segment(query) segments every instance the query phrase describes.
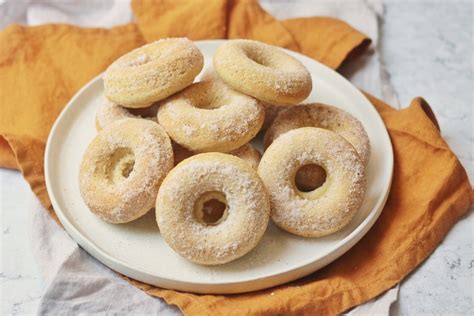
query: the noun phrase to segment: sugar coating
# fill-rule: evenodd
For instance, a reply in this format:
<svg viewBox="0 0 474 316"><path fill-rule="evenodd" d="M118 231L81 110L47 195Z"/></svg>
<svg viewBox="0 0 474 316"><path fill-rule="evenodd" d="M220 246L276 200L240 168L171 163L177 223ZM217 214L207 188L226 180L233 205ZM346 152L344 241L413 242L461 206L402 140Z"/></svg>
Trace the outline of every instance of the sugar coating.
<svg viewBox="0 0 474 316"><path fill-rule="evenodd" d="M319 103L313 103L311 104L301 105L294 107L290 107L280 112L266 132L264 138L264 146L268 147L276 138L290 130L303 127L316 127L326 129L335 132L347 140L355 148L361 159L364 165L367 165L370 157L370 142L367 134L361 122L347 112L332 106Z"/></svg>
<svg viewBox="0 0 474 316"><path fill-rule="evenodd" d="M268 223L270 208L268 197L261 181L252 167L240 159L230 155L218 153L207 153L196 155L178 164L165 179L159 191L156 204L157 220L162 236L173 249L183 256L195 262L203 264L221 264L235 259L245 254L255 247L265 231ZM226 219L217 225L207 225L197 221L193 214L196 201L203 193L216 191L223 193L228 204L228 214Z"/></svg>
<svg viewBox="0 0 474 316"><path fill-rule="evenodd" d="M79 181L82 197L92 212L108 222L115 223L124 223L135 219L143 215L151 209L154 205L158 188L165 176L171 169L173 165L173 154L170 141L164 130L156 123L141 119L133 119L129 118L115 122L100 131L88 147L82 160L79 177ZM120 161L125 159L129 162L132 156L134 163L132 173L120 180L115 174Z"/></svg>
<svg viewBox="0 0 474 316"><path fill-rule="evenodd" d="M344 138L333 132L318 128L306 127L293 130L283 134L272 143L265 152L259 165L258 172L263 181L270 196L273 221L284 230L303 236L316 237L330 234L342 228L348 224L362 204L364 198L366 187L365 168L356 151ZM296 188L294 182L295 173L302 166L307 164L315 164L323 167L326 171L327 179L323 186L311 192L303 193Z"/></svg>
<svg viewBox="0 0 474 316"><path fill-rule="evenodd" d="M219 77L233 88L241 92L252 96L262 101L276 105L295 105L302 101L309 96L312 88L312 80L308 71L300 62L277 47L251 40L229 40L217 49L214 59L214 67Z"/></svg>
<svg viewBox="0 0 474 316"><path fill-rule="evenodd" d="M236 149L251 140L259 131L264 119L264 109L261 103L251 97L238 92L232 89L220 80L215 80L195 83L172 97L164 101L158 112L158 120L173 140L189 150L196 152L218 151L225 152Z"/></svg>
<svg viewBox="0 0 474 316"><path fill-rule="evenodd" d="M109 66L104 75L104 93L111 100L121 105L132 108L139 108L146 107L173 94L191 84L203 67L203 56L197 47L188 38L170 38L156 41L135 49L119 58Z"/></svg>

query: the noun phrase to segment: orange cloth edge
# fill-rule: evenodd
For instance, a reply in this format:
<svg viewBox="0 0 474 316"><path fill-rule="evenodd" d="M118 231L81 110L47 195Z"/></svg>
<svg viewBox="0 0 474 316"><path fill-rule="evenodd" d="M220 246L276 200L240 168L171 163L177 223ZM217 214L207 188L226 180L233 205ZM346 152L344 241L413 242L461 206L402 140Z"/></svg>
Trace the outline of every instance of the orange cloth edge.
<svg viewBox="0 0 474 316"><path fill-rule="evenodd" d="M1 135L0 136L0 168L3 168L19 170L19 167L17 163L15 155L11 147L6 139Z"/></svg>
<svg viewBox="0 0 474 316"><path fill-rule="evenodd" d="M0 32L0 40L9 44L0 45L0 82L4 90L0 89L0 167L15 169L20 169L15 157L14 150L6 139L7 134L11 141L15 138L23 139L27 137L45 143L50 129L58 114L74 94L91 79L104 70L116 58L128 51L144 44L143 38L136 24L130 23L107 29L101 28L86 28L65 24L45 24L37 26L24 26L16 24L11 24ZM76 63L82 64L79 72L74 68ZM23 73L28 79L19 78L17 73ZM51 57L52 53L60 54L56 59ZM88 62L86 57L90 57L95 62ZM25 104L24 97L29 98Z"/></svg>
<svg viewBox="0 0 474 316"><path fill-rule="evenodd" d="M461 185L463 188L452 197L444 202L450 204L446 207L450 208L454 205L458 205L457 209L452 209L452 212L444 212L443 216L432 222L430 226L440 226L435 237L428 240L429 244L424 245L424 254L417 257L411 268L406 269L403 274L394 279L388 280L376 280L362 288L365 290L365 295L356 297L350 295L350 293L339 293L340 295L331 297L329 300L324 300L324 309L314 310L308 310L304 307L294 312L298 313L339 314L353 307L361 304L381 294L396 285L420 264L435 250L437 245L442 241L450 229L463 215L467 213L469 207L472 203L470 196L471 188L467 179L467 175L464 169L457 159L455 159L456 168L458 175L456 178L464 180ZM206 306L197 299L193 298L194 294L190 293L181 293L176 291L164 289L159 289L127 278L129 282L143 290L147 293L154 296L161 297L168 303L177 305L185 314L194 315L194 314L211 315L213 310L210 306ZM393 113L398 112L382 101L368 94L366 94L371 102L381 113L386 112ZM421 98L415 98L409 108L420 107L434 127L436 126L425 109L428 104ZM254 315L270 315L276 313L285 313L289 311L282 310L263 312L258 312ZM232 314L235 306L233 306L228 309L224 306L220 312ZM348 297L342 299L344 295ZM250 293L254 294L260 291ZM455 216L451 217L454 212ZM291 282L286 285L291 285Z"/></svg>
<svg viewBox="0 0 474 316"><path fill-rule="evenodd" d="M6 134L0 135L6 142L11 150L17 166L33 192L38 198L49 214L58 225L62 227L62 225L52 207L46 188L43 170L44 170L43 166L45 145L43 142L28 136L16 136Z"/></svg>
<svg viewBox="0 0 474 316"><path fill-rule="evenodd" d="M371 43L371 39L364 34L355 29L343 21L330 17L321 17L316 17L294 18L281 21L282 25L289 31L298 44L301 53L319 61L333 69L338 69L344 63L356 58L366 50ZM304 32L300 30L312 30Z"/></svg>

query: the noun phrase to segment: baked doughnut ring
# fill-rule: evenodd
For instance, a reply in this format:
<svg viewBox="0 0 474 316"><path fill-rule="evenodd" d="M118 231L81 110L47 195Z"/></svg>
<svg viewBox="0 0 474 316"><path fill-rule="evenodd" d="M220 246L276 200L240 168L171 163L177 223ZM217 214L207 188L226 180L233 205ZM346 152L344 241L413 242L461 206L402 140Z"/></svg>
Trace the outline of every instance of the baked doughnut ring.
<svg viewBox="0 0 474 316"><path fill-rule="evenodd" d="M83 157L80 168L79 181L80 189L83 199L92 212L104 220L111 223L123 223L131 221L145 214L154 206L159 186L166 175L173 166L173 154L170 140L163 129L157 124L148 120L128 118L111 124L98 133L88 147Z"/></svg>
<svg viewBox="0 0 474 316"><path fill-rule="evenodd" d="M163 99L183 89L192 83L203 67L203 56L197 47L188 38L171 38L156 41L133 50L119 58L108 67L103 78L104 82L104 93L111 100L120 105L131 108L149 107L153 103Z"/></svg>
<svg viewBox="0 0 474 316"><path fill-rule="evenodd" d="M219 153L206 153L193 156L183 161L174 168L167 176L160 187L156 203L157 222L164 240L180 255L196 263L208 265L222 264L236 259L246 254L257 245L266 230L269 219L270 205L268 197L262 182L253 168L242 160L231 155ZM219 213L207 211L214 204L222 205Z"/></svg>
<svg viewBox="0 0 474 316"><path fill-rule="evenodd" d="M163 102L158 111L158 120L173 140L189 150L195 152L208 152L212 151L227 152L242 146L253 138L259 131L263 123L265 114L263 106L255 99L232 89L220 80L195 83Z"/></svg>
<svg viewBox="0 0 474 316"><path fill-rule="evenodd" d="M313 237L324 236L335 232L347 225L362 205L366 189L365 168L359 156L352 145L337 133L323 129L311 127L304 127L287 132L276 139L265 152L259 165L258 172L270 196L272 211L272 218L276 225L289 232L300 236ZM309 164L315 164L324 168L327 174L326 180L322 186L310 192L302 192L295 185L295 175L299 168Z"/></svg>
<svg viewBox="0 0 474 316"><path fill-rule="evenodd" d="M228 153L229 154L237 157L247 162L256 170L257 170L261 157L260 153L254 146L248 143ZM175 166L182 161L197 154L190 151L176 143L177 142L171 141L172 145L174 158L174 164ZM219 205L211 205L207 206L210 212L219 207Z"/></svg>
<svg viewBox="0 0 474 316"><path fill-rule="evenodd" d="M118 120L129 118L147 119L152 121L157 122L157 118L158 104L156 103L146 108L140 108L136 109L128 108L122 106L105 98L104 100L101 105L100 105L96 115L96 127L97 131L99 131L110 124Z"/></svg>
<svg viewBox="0 0 474 316"><path fill-rule="evenodd" d="M282 50L274 46L251 40L228 40L218 48L214 56L214 68L220 78L236 90L268 103L278 105L296 105L308 97L312 89L312 81L311 76L307 69L297 60Z"/></svg>
<svg viewBox="0 0 474 316"><path fill-rule="evenodd" d="M264 106L265 110L265 117L264 122L261 128L261 131L264 131L269 128L269 127L273 121L279 113L287 108L287 106L278 106L274 105L261 101L261 104ZM218 75L214 70L213 68L208 68L203 74L201 78L201 81L207 81L218 80L222 81Z"/></svg>
<svg viewBox="0 0 474 316"><path fill-rule="evenodd" d="M332 106L326 105L319 103L313 103L289 108L281 112L275 119L266 132L264 138L264 145L266 149L277 137L290 130L305 127L316 127L330 130L337 133L348 141L356 150L365 166L367 165L370 157L370 144L368 136L361 122L347 112Z"/></svg>

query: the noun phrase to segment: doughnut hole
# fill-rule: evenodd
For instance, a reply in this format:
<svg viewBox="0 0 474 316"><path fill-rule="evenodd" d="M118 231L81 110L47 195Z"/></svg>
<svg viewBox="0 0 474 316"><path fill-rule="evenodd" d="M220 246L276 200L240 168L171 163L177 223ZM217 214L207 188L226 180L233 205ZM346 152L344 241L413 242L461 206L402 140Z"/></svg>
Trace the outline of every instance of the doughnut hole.
<svg viewBox="0 0 474 316"><path fill-rule="evenodd" d="M201 195L196 202L194 208L194 216L197 221L205 225L217 225L223 222L227 218L228 214L228 206L227 201L224 194L220 192L214 191L210 191L212 192L207 192Z"/></svg>
<svg viewBox="0 0 474 316"><path fill-rule="evenodd" d="M278 57L276 56L272 56L271 53L259 50L260 49L253 49L248 47L244 47L246 48L243 48L243 52L247 58L248 58L257 64L261 66L266 67L277 69L286 69L286 66L284 62L278 62Z"/></svg>
<svg viewBox="0 0 474 316"><path fill-rule="evenodd" d="M195 107L206 110L211 110L218 109L223 106L231 103L231 99L225 95L205 93L205 94L195 98L193 101Z"/></svg>
<svg viewBox="0 0 474 316"><path fill-rule="evenodd" d="M244 55L251 60L259 65L264 67L277 68L277 67L268 56L260 51L246 47L242 48Z"/></svg>
<svg viewBox="0 0 474 316"><path fill-rule="evenodd" d="M124 180L128 178L134 169L135 159L134 153L128 148L118 148L105 160L101 169L104 171L106 179L110 182L115 183L119 183Z"/></svg>
<svg viewBox="0 0 474 316"><path fill-rule="evenodd" d="M308 164L299 168L296 173L295 178L295 182L296 186L300 191L305 192L309 192L314 190L322 186L326 180L326 171L322 167L315 164Z"/></svg>
<svg viewBox="0 0 474 316"><path fill-rule="evenodd" d="M314 199L318 197L325 191L327 176L326 172L324 168L316 164L307 164L298 168L295 174L294 180L294 184L297 191L300 196L310 199Z"/></svg>
<svg viewBox="0 0 474 316"><path fill-rule="evenodd" d="M124 59L123 66L128 66L135 67L144 65L148 63L152 60L148 54L142 53L133 53L133 55L126 59Z"/></svg>
<svg viewBox="0 0 474 316"><path fill-rule="evenodd" d="M264 56L260 54L250 53L252 52L246 52L246 56L253 61L258 64L265 67L273 67L267 58L264 58Z"/></svg>

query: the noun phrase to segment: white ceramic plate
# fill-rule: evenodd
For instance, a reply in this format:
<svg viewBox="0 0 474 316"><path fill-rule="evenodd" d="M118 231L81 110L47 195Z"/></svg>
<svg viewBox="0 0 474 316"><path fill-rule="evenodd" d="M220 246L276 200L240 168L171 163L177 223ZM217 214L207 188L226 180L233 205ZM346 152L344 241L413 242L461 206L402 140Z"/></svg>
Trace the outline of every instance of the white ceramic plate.
<svg viewBox="0 0 474 316"><path fill-rule="evenodd" d="M301 238L285 232L271 224L259 245L246 256L225 265L209 267L194 264L175 253L162 239L156 224L153 211L132 223L117 225L108 224L92 214L82 200L79 189L78 176L81 159L87 146L96 134L95 125L95 116L103 91L101 76L91 81L74 96L55 122L48 139L45 156L45 174L48 193L58 217L70 235L93 256L111 268L134 279L165 288L202 293L237 293L272 287L302 277L323 267L343 254L362 238L378 218L387 198L391 183L393 164L393 154L389 137L381 118L363 94L339 74L314 60L297 53L287 51L309 68L313 81L313 92L307 101L317 101L336 106L350 112L362 122L369 135L372 151L368 169L368 189L363 206L349 225L339 232L323 238ZM210 67L215 49L224 41L196 41L205 58L205 68Z"/></svg>

